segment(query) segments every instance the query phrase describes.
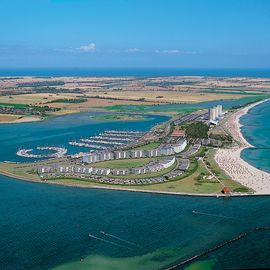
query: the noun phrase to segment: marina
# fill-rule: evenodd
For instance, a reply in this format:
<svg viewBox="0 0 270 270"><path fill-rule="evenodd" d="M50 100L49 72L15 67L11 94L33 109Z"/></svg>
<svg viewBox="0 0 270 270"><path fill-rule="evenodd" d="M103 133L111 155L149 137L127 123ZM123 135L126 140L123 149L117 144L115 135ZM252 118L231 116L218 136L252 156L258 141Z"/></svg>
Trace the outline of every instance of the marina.
<svg viewBox="0 0 270 270"><path fill-rule="evenodd" d="M132 141L134 140L130 138L126 138L118 137L120 138L114 137L113 138L113 140L116 141ZM100 136L93 136L90 138L95 139L111 140L112 138L112 137Z"/></svg>
<svg viewBox="0 0 270 270"><path fill-rule="evenodd" d="M77 141L70 141L69 144L74 146L85 147L95 149L103 150L111 148L111 149L116 147L117 146L125 146L129 144L137 142L144 136L145 132L136 131L132 130L133 131L117 130L106 130L102 132L101 131L98 135L87 137L89 138L82 138Z"/></svg>
<svg viewBox="0 0 270 270"><path fill-rule="evenodd" d="M82 142L91 143L105 144L114 145L123 145L124 143L117 142L109 139L105 141L105 140L89 139L81 139Z"/></svg>
<svg viewBox="0 0 270 270"><path fill-rule="evenodd" d="M81 142L71 141L70 140L69 144L75 146L81 147L85 147L94 149L98 149L103 150L107 149L107 147L99 145L90 144Z"/></svg>
<svg viewBox="0 0 270 270"><path fill-rule="evenodd" d="M27 158L62 158L67 153L67 149L66 148L58 147L37 147L36 150L43 151L52 151L55 153L47 154L33 154L34 149L22 149L18 150L16 154L19 156Z"/></svg>

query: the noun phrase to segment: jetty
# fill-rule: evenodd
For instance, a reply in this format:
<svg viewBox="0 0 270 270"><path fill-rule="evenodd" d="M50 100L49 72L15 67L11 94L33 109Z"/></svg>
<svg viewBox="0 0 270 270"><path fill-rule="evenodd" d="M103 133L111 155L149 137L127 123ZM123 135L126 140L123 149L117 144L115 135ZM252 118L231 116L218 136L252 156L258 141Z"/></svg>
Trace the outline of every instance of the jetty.
<svg viewBox="0 0 270 270"><path fill-rule="evenodd" d="M104 150L109 148L113 148L117 146L125 146L134 142L137 142L144 134L145 136L145 132L136 131L114 130L104 130L106 131L100 133L97 135L86 138L82 138L77 141L70 141L69 144L75 146L91 148L95 149Z"/></svg>
<svg viewBox="0 0 270 270"><path fill-rule="evenodd" d="M70 145L82 147L92 148L97 149L104 150L108 148L108 147L97 145L80 142L72 141L68 143L70 144Z"/></svg>
<svg viewBox="0 0 270 270"><path fill-rule="evenodd" d="M82 142L84 142L97 143L102 144L117 145L123 145L124 143L114 141L110 140L104 140L88 139L81 139Z"/></svg>
<svg viewBox="0 0 270 270"><path fill-rule="evenodd" d="M242 233L238 235L233 238L215 246L204 251L173 265L166 268L164 269L167 270L172 270L181 268L204 256L205 256L226 246L232 244L232 243L240 240L250 235L251 234L261 231L270 231L270 226L265 226L263 227L256 227L248 231Z"/></svg>

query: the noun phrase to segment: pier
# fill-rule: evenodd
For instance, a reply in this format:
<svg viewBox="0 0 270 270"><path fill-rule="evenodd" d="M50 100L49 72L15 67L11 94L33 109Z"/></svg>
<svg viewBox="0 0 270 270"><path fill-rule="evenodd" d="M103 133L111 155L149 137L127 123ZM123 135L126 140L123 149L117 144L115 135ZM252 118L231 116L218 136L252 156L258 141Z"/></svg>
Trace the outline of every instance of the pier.
<svg viewBox="0 0 270 270"><path fill-rule="evenodd" d="M86 138L82 138L77 141L70 141L69 144L75 146L91 148L95 149L104 150L109 148L113 148L116 146L124 146L137 141L146 133L138 131L110 130L104 130L106 131L102 132L95 136L93 136Z"/></svg>
<svg viewBox="0 0 270 270"><path fill-rule="evenodd" d="M134 140L130 138L114 137L98 136L94 136L90 138L94 139L98 139L107 140L122 141L132 141Z"/></svg>
<svg viewBox="0 0 270 270"><path fill-rule="evenodd" d="M108 147L97 145L84 143L82 142L70 141L72 142L69 142L70 145L82 147L92 148L95 149L106 150Z"/></svg>
<svg viewBox="0 0 270 270"><path fill-rule="evenodd" d="M104 144L115 145L123 145L124 143L112 141L113 140L105 140L107 141L103 140L89 139L81 139L82 142L86 142L89 143L87 142L94 143Z"/></svg>

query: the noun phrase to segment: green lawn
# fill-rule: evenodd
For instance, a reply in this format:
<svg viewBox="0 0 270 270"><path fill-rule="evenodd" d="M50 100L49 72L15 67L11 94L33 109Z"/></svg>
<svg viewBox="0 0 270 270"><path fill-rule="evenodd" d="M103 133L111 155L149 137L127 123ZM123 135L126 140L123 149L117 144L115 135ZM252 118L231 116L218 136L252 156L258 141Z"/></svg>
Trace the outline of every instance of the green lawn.
<svg viewBox="0 0 270 270"><path fill-rule="evenodd" d="M160 171L151 173L141 174L132 174L123 176L119 176L111 175L110 177L114 178L123 179L132 179L147 178L163 176L165 174L166 174L171 171L176 167L177 163L176 163L170 167Z"/></svg>
<svg viewBox="0 0 270 270"><path fill-rule="evenodd" d="M131 186L125 185L111 185L99 183L93 181L77 179L56 179L52 181L65 183L70 184L76 184L87 185L91 186L92 185L104 187L113 187L121 189L122 188L130 188L138 190L142 190L162 191L190 193L213 194L220 194L222 187L221 183L197 182L196 177L202 172L207 172L203 166L201 161L198 162L194 160L191 164L189 171L184 174L180 178L165 183L146 185L140 185L136 186L136 185ZM162 171L149 175L145 174L144 177L152 177L164 174L173 169L173 165L172 167ZM130 175L122 177L123 178L131 179ZM138 178L142 178L142 175L138 175Z"/></svg>
<svg viewBox="0 0 270 270"><path fill-rule="evenodd" d="M141 105L113 105L111 106L96 106L95 108L103 109L112 111L121 112L146 112L165 113L173 113L171 112L178 113L190 113L198 110L202 108L195 107L183 108L179 107L179 108L174 107L170 108L156 105L157 106Z"/></svg>
<svg viewBox="0 0 270 270"><path fill-rule="evenodd" d="M206 194L220 194L223 186L219 183L208 183L210 182L203 183L199 183L195 179L201 172L206 170L203 167L201 162L199 162L197 167L196 162L194 162L191 167L189 172L184 174L181 179L171 181L164 183L155 184L147 185L134 185L130 186L126 185L109 185L87 180L75 179L56 179L52 182L57 182L76 185L82 184L81 185L91 186L91 185L103 187L112 187L121 189L122 188L129 188L143 191L144 190L176 192L188 193L192 193L197 194L195 193ZM165 174L164 170L158 173ZM140 174L139 178L143 177ZM197 171L193 172L195 168ZM171 170L172 168L166 169Z"/></svg>
<svg viewBox="0 0 270 270"><path fill-rule="evenodd" d="M129 159L115 160L100 162L96 163L92 165L93 167L106 168L112 168L110 169L119 168L133 168L143 166L155 159L151 158L141 158L139 159Z"/></svg>
<svg viewBox="0 0 270 270"><path fill-rule="evenodd" d="M8 103L7 103L0 103L0 106L10 107L21 108L21 109L24 108L35 108L38 106L33 106L25 104Z"/></svg>
<svg viewBox="0 0 270 270"><path fill-rule="evenodd" d="M153 142L148 144L140 146L139 146L135 148L132 149L134 150L150 150L158 148L160 146L161 142Z"/></svg>

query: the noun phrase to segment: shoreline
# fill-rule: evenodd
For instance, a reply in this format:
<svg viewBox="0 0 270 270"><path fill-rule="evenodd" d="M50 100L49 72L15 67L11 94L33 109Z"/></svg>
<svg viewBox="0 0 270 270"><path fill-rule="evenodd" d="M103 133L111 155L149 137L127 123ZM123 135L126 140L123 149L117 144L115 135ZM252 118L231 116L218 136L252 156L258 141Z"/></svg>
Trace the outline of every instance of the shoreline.
<svg viewBox="0 0 270 270"><path fill-rule="evenodd" d="M241 131L241 127L243 126L240 122L240 118L244 115L248 113L251 109L261 104L270 100L270 99L266 99L247 106L230 115L225 124L225 126L234 139L239 145L229 148L218 149L215 155L215 160L218 164L220 168L224 170L232 179L253 190L255 194L259 195L263 194L268 196L270 193L270 173L261 170L251 165L243 159L241 157L241 153L244 149L251 148L255 148L244 137Z"/></svg>
<svg viewBox="0 0 270 270"><path fill-rule="evenodd" d="M0 119L0 125L3 124L15 124L24 123L28 123L40 121L44 120L40 117L29 116L15 115L10 115L0 114L0 117L4 118L7 117L7 118L9 117L13 118L12 117L15 119L5 120Z"/></svg>
<svg viewBox="0 0 270 270"><path fill-rule="evenodd" d="M195 193L179 192L163 191L147 189L138 189L130 187L130 188L119 185L120 186L103 186L95 184L94 182L88 185L79 183L79 184L51 181L43 181L38 179L25 177L12 174L3 170L0 170L0 174L13 180L20 181L26 181L38 184L56 185L61 186L77 188L96 189L117 191L128 192L135 192L153 194L165 195L176 196L186 196L205 197L214 198L212 197L220 198L241 197L245 197L263 195L267 195L265 194L243 193L239 192L239 193L226 194L218 193Z"/></svg>
<svg viewBox="0 0 270 270"><path fill-rule="evenodd" d="M17 119L14 121L10 120L6 121L0 121L0 126L6 124L18 124L23 123L40 122L53 118L83 113L88 113L97 112L107 114L116 114L114 115L121 114L138 115L159 116L165 116L171 118L175 115L174 114L159 112L142 112L115 112L110 110L102 109L91 108L87 110L74 111L70 112L64 112L60 114L56 114L48 115L45 117L34 117L28 116L24 117L21 119ZM103 120L101 121L107 122L126 121L130 121L134 122L139 121L143 121L146 119L138 119L124 120L121 119L117 120ZM96 120L99 121L101 120Z"/></svg>
<svg viewBox="0 0 270 270"><path fill-rule="evenodd" d="M11 179L11 180L22 181L26 181L38 184L42 184L53 185L68 187L88 189L107 190L126 192L133 192L153 194L165 195L176 196L184 196L201 197L205 197L214 198L212 197L221 198L242 197L246 197L262 195L267 195L265 194L242 193L234 193L229 195L220 193L216 194L210 193L195 193L175 192L165 191L137 189L133 188L128 188L121 186L116 187L102 186L95 185L95 183L89 185L77 184L72 184L63 182L63 183L59 182L49 181L42 181L40 180L21 177L19 177L10 173L6 173L5 171L0 171L0 175L2 175Z"/></svg>

